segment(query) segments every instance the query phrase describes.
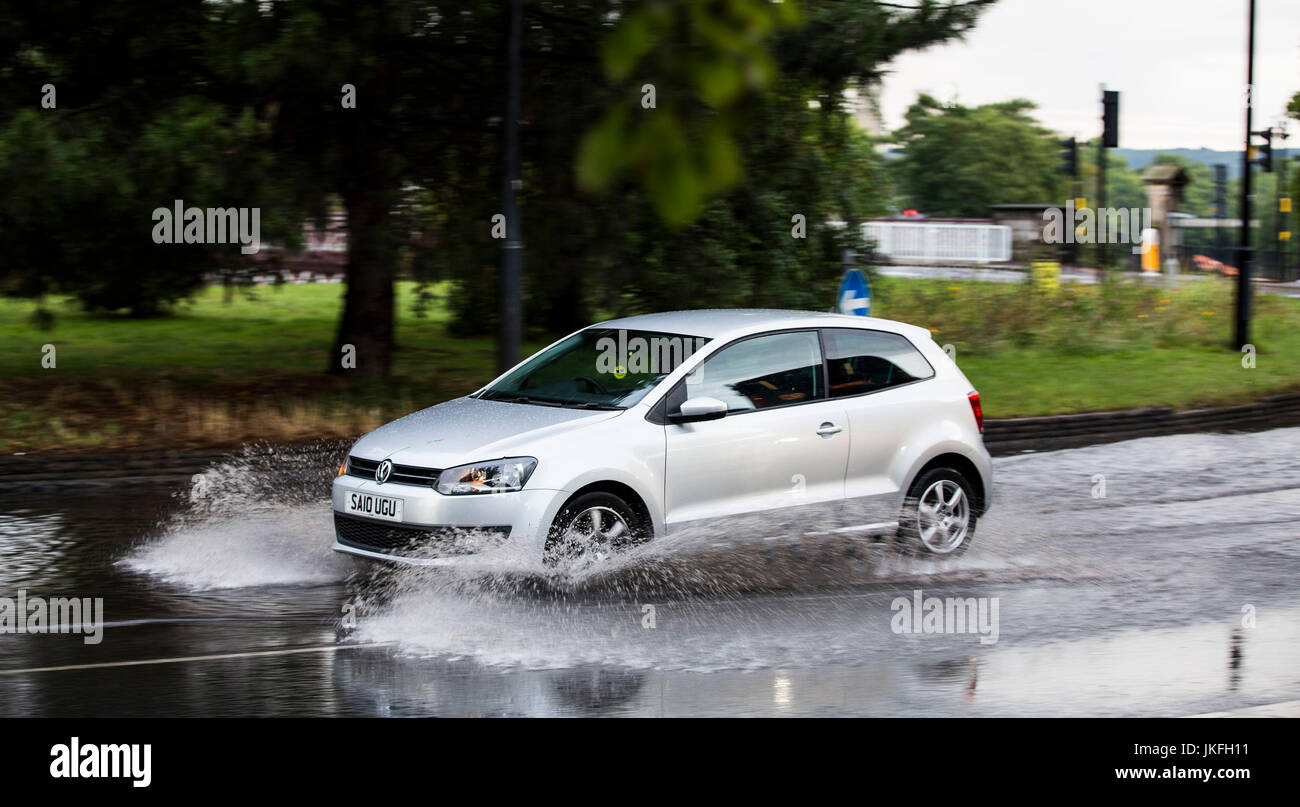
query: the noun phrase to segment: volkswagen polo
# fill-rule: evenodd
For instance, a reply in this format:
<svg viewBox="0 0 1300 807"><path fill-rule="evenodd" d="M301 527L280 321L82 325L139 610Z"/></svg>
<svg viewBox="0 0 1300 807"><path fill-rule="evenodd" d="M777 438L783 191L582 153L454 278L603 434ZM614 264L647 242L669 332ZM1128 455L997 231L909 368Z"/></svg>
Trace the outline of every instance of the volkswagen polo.
<svg viewBox="0 0 1300 807"><path fill-rule="evenodd" d="M611 320L577 331L552 344L470 395L419 411L367 433L353 445L332 486L336 550L370 558L428 565L448 564L507 544L550 562L566 558L600 558L696 525L712 526L734 520L785 535L815 527L820 534L879 533L897 535L904 549L925 556L952 557L966 550L992 498L991 461L983 443L981 400L969 381L923 328L877 318L778 310L723 310L662 313Z"/></svg>

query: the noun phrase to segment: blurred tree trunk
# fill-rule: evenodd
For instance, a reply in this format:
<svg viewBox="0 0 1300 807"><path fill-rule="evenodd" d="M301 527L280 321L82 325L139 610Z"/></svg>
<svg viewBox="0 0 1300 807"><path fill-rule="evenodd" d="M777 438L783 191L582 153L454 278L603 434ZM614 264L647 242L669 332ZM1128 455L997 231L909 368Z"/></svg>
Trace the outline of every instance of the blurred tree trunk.
<svg viewBox="0 0 1300 807"><path fill-rule="evenodd" d="M335 374L383 377L390 373L395 340L394 311L395 254L391 217L397 193L388 171L388 144L384 142L380 128L360 118L346 135L347 164L356 168L344 181L341 196L346 209L348 246L346 267L344 311L340 320L329 368ZM350 354L355 362L346 361Z"/></svg>
<svg viewBox="0 0 1300 807"><path fill-rule="evenodd" d="M379 113L347 109L342 118L341 198L346 208L348 241L345 300L329 368L331 373L375 378L387 376L391 369L395 335L394 292L397 235L392 232L392 212L401 186L392 171L394 150L393 132L385 117L392 104L389 59L380 55L366 83L368 101Z"/></svg>

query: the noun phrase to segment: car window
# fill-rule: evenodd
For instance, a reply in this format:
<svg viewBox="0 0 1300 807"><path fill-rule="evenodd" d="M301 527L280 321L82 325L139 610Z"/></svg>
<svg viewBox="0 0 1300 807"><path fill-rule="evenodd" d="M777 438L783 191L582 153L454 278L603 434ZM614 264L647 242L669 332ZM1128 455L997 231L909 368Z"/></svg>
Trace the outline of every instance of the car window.
<svg viewBox="0 0 1300 807"><path fill-rule="evenodd" d="M702 337L646 331L590 328L575 334L539 353L485 390L481 397L491 400L513 400L545 405L624 408L634 405L679 365L709 341Z"/></svg>
<svg viewBox="0 0 1300 807"><path fill-rule="evenodd" d="M704 396L716 398L727 403L729 412L760 409L812 400L825 395L819 340L815 331L802 331L767 335L744 340L725 348L698 367L686 379L686 399Z"/></svg>
<svg viewBox="0 0 1300 807"><path fill-rule="evenodd" d="M826 347L829 376L829 392L832 397L842 397L882 389L932 377L935 371L910 341L900 335L881 331L850 329L827 329L822 332Z"/></svg>

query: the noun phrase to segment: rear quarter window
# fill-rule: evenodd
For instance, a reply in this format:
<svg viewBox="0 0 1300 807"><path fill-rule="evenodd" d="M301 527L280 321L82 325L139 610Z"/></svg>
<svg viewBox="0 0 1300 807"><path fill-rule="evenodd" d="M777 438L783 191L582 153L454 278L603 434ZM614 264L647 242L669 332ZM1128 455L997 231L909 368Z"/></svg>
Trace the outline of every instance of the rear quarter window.
<svg viewBox="0 0 1300 807"><path fill-rule="evenodd" d="M860 329L837 329L823 329L828 371L828 390L831 397L845 397L902 385L933 377L936 372L921 353L907 338L890 332Z"/></svg>

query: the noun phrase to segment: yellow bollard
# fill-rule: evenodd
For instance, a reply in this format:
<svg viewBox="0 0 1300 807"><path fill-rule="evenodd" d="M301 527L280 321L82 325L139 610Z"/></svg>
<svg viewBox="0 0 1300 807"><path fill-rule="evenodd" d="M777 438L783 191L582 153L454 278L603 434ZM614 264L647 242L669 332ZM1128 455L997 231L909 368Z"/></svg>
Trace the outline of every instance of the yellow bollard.
<svg viewBox="0 0 1300 807"><path fill-rule="evenodd" d="M1031 262L1031 277L1036 290L1049 293L1058 291L1060 287L1060 262L1048 261Z"/></svg>
<svg viewBox="0 0 1300 807"><path fill-rule="evenodd" d="M1159 233L1157 229L1150 228L1143 231L1141 246L1141 267L1144 272L1153 272L1158 273L1160 269L1159 256Z"/></svg>

